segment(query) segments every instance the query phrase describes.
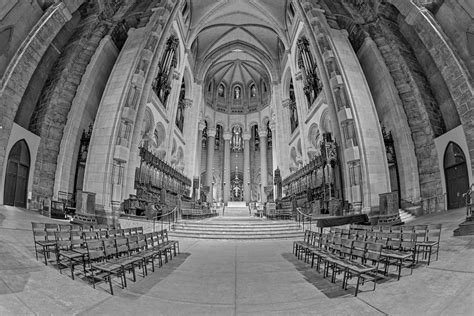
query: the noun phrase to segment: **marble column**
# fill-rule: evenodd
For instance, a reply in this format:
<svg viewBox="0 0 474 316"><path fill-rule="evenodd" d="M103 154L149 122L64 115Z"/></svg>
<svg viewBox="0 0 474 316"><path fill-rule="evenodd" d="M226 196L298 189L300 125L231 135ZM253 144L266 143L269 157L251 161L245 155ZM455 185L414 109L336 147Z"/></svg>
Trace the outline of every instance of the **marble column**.
<svg viewBox="0 0 474 316"><path fill-rule="evenodd" d="M246 133L243 133L242 137L244 141L244 175L243 179L244 193L244 201L248 203L250 200L250 142L251 134L248 132L244 132Z"/></svg>
<svg viewBox="0 0 474 316"><path fill-rule="evenodd" d="M228 203L230 196L230 142L232 135L230 132L226 132L223 134L224 144L224 173L223 171L224 177L224 191L223 195L224 199L224 203Z"/></svg>
<svg viewBox="0 0 474 316"><path fill-rule="evenodd" d="M208 127L207 136L207 158L206 181L206 185L209 186L209 191L208 195L207 200L209 203L213 202L213 183L212 185L213 179L214 149L215 143L216 129L209 129Z"/></svg>
<svg viewBox="0 0 474 316"><path fill-rule="evenodd" d="M261 130L259 131L260 145L260 159L261 177L260 182L261 180L261 202L263 203L267 201L266 197L265 188L267 185L267 130L265 129L266 130Z"/></svg>

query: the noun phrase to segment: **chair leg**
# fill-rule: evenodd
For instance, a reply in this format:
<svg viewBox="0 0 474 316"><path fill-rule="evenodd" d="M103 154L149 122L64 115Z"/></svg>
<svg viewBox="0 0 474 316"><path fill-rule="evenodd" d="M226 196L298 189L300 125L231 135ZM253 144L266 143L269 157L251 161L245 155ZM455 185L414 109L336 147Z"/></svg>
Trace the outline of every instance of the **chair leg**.
<svg viewBox="0 0 474 316"><path fill-rule="evenodd" d="M111 275L110 274L105 278L107 278L109 283L111 295L114 295L113 290L111 279Z"/></svg>
<svg viewBox="0 0 474 316"><path fill-rule="evenodd" d="M70 260L69 264L71 265L70 271L71 269L71 277L73 281L74 279L74 265L71 259Z"/></svg>
<svg viewBox="0 0 474 316"><path fill-rule="evenodd" d="M360 274L357 279L357 283L355 293L355 298L357 296L359 288L360 278Z"/></svg>

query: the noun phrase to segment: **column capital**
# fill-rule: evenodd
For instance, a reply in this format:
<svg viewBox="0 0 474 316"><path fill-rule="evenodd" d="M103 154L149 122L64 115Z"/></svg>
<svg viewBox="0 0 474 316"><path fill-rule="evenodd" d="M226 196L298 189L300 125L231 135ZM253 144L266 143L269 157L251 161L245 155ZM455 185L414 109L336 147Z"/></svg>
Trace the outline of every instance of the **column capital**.
<svg viewBox="0 0 474 316"><path fill-rule="evenodd" d="M230 141L232 137L232 133L230 132L224 132L223 135L223 139L226 141Z"/></svg>
<svg viewBox="0 0 474 316"><path fill-rule="evenodd" d="M251 136L250 132L244 132L242 135L243 140L245 141L249 141L251 138Z"/></svg>
<svg viewBox="0 0 474 316"><path fill-rule="evenodd" d="M267 137L268 133L267 130L260 130L258 133L260 138L265 137Z"/></svg>
<svg viewBox="0 0 474 316"><path fill-rule="evenodd" d="M215 137L216 135L216 129L214 128L210 128L209 130L209 127L207 133L208 137Z"/></svg>

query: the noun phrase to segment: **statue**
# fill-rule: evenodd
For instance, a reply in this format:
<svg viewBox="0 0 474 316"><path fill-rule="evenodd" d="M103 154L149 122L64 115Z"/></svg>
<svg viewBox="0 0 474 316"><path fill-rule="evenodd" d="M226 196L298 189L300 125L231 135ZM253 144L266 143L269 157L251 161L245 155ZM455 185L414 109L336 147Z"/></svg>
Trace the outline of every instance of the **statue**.
<svg viewBox="0 0 474 316"><path fill-rule="evenodd" d="M234 151L238 151L242 150L242 130L240 126L234 126L232 129L232 150Z"/></svg>
<svg viewBox="0 0 474 316"><path fill-rule="evenodd" d="M224 97L224 88L223 84L220 84L218 88L218 96L220 97Z"/></svg>
<svg viewBox="0 0 474 316"><path fill-rule="evenodd" d="M256 89L255 85L252 85L251 90L251 97L255 97L256 95Z"/></svg>
<svg viewBox="0 0 474 316"><path fill-rule="evenodd" d="M239 90L241 90L239 86L238 86L234 88L234 99L240 99L240 95L241 91Z"/></svg>

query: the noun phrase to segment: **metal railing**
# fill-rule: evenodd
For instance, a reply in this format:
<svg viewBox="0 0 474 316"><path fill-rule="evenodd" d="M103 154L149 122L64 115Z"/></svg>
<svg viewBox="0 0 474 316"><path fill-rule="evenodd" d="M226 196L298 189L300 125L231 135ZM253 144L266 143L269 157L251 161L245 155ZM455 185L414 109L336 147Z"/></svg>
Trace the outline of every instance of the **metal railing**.
<svg viewBox="0 0 474 316"><path fill-rule="evenodd" d="M172 210L164 214L162 214L158 215L153 218L153 233L154 231L155 233L157 224L160 228L160 231L167 227L168 231L170 231L174 224L178 223L179 220L181 220L181 209L177 206L175 206Z"/></svg>
<svg viewBox="0 0 474 316"><path fill-rule="evenodd" d="M296 214L295 221L299 224L303 231L308 230L318 229L317 225L317 221L311 214L307 214L303 212L301 207L297 207L296 210Z"/></svg>

